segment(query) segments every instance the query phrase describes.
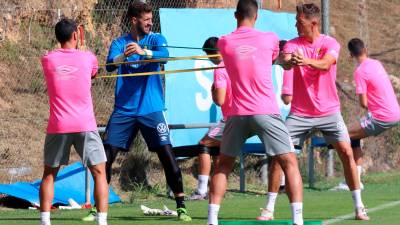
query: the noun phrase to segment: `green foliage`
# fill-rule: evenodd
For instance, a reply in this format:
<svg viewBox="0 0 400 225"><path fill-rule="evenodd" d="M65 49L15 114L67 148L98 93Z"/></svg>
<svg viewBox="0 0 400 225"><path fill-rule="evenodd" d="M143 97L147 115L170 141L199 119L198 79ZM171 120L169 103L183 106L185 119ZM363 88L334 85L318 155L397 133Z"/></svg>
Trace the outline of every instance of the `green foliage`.
<svg viewBox="0 0 400 225"><path fill-rule="evenodd" d="M8 40L6 40L0 44L0 59L9 63L15 63L18 61L20 54L20 50L21 50L19 45Z"/></svg>

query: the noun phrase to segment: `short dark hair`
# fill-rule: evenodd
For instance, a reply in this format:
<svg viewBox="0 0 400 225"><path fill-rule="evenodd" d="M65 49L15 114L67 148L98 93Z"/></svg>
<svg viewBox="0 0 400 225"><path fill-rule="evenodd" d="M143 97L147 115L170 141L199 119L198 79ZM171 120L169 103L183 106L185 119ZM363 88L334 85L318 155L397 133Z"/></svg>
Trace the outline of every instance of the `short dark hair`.
<svg viewBox="0 0 400 225"><path fill-rule="evenodd" d="M217 53L218 49L217 51L217 45L219 38L217 37L209 37L204 43L202 49L203 47L203 51L207 53Z"/></svg>
<svg viewBox="0 0 400 225"><path fill-rule="evenodd" d="M239 0L237 5L236 12L238 17L239 15L240 19L252 18L255 17L258 11L258 4L256 0Z"/></svg>
<svg viewBox="0 0 400 225"><path fill-rule="evenodd" d="M348 43L348 49L353 56L357 57L361 56L364 52L365 48L365 44L364 43L361 39L357 38L352 38Z"/></svg>
<svg viewBox="0 0 400 225"><path fill-rule="evenodd" d="M296 12L299 14L304 14L307 19L314 18L320 20L321 14L320 10L318 6L312 3L306 4L301 4L303 3L296 5Z"/></svg>
<svg viewBox="0 0 400 225"><path fill-rule="evenodd" d="M285 44L289 41L285 40L280 40L279 43L279 47L280 51L283 51Z"/></svg>
<svg viewBox="0 0 400 225"><path fill-rule="evenodd" d="M140 1L136 0L131 4L129 5L127 13L127 18L130 19L133 17L139 17L143 14L141 13L149 13L153 10L151 5L147 3Z"/></svg>
<svg viewBox="0 0 400 225"><path fill-rule="evenodd" d="M71 19L63 18L65 19L61 19L56 25L55 28L55 32L56 38L60 43L64 43L70 40L72 37L73 32L77 31L77 25L75 21Z"/></svg>

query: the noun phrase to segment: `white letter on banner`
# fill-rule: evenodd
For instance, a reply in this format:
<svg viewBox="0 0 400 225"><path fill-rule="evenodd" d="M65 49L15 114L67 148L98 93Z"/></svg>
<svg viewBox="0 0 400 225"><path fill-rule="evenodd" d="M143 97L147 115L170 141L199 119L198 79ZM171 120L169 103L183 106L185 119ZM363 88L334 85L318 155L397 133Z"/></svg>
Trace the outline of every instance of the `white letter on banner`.
<svg viewBox="0 0 400 225"><path fill-rule="evenodd" d="M195 98L197 107L200 111L208 111L213 103L212 98L211 91L212 81L203 73L210 73L213 71L211 70L209 71L197 71L195 72L196 80L198 81L199 85L203 87L204 88L206 92L206 96L204 98L203 95L204 92L198 92L195 94ZM208 61L202 60L198 60L196 61L195 62L195 68L201 68L208 67L212 66L210 62Z"/></svg>

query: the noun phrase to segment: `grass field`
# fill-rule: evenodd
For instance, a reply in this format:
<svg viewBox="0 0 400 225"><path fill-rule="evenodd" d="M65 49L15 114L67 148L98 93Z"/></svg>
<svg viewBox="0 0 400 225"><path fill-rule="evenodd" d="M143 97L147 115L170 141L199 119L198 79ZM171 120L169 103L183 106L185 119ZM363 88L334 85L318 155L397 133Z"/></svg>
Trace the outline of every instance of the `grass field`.
<svg viewBox="0 0 400 225"><path fill-rule="evenodd" d="M387 225L391 225L400 224L400 172L394 173L369 175L365 180L366 189L363 193L364 202L372 211L370 215L372 220L368 222L361 222L348 219L337 221L330 224L346 225L359 224L368 225L372 224ZM349 192L339 192L327 191L328 184L324 185L320 184L321 189L317 190L304 189L304 216L306 220L320 220L327 221L353 212L351 196ZM143 216L140 210L140 203L150 207L161 208L163 203L174 210L174 202L166 198L156 198L155 200L147 201L138 201L132 204L122 204L114 205L110 208L109 217L109 225L132 224L141 224L146 225L155 224L172 225L181 223L174 218L166 217L153 217ZM229 192L226 197L221 209L220 216L220 220L252 220L259 214L259 208L264 205L265 195L253 193L252 192L244 194L233 192ZM21 210L6 210L0 212L0 225L24 225L39 224L37 211ZM52 213L52 225L71 225L84 224L79 219L87 214L85 210L77 210L75 211L57 211ZM206 224L207 210L207 201L186 203L194 220L188 224L202 225ZM290 213L287 199L285 195L279 195L276 208L275 219L290 219ZM374 208L395 202L395 204L384 209L377 209L375 212ZM95 224L89 222L85 224Z"/></svg>

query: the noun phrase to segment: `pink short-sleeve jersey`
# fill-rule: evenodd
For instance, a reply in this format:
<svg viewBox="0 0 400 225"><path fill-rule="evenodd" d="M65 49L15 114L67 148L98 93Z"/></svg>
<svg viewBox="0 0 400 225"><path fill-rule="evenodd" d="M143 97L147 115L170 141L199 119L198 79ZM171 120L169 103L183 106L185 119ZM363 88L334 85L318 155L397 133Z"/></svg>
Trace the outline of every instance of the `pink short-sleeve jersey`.
<svg viewBox="0 0 400 225"><path fill-rule="evenodd" d="M91 94L91 79L97 72L98 66L98 62L95 56L91 53L87 51L81 51L74 49L57 49L43 56L41 60L48 91L50 109L50 113L47 130L47 133L73 133L91 131L97 130L96 120L95 119Z"/></svg>
<svg viewBox="0 0 400 225"><path fill-rule="evenodd" d="M231 82L232 100L232 104L230 112L231 116L238 115L280 114L279 108L275 96L272 78L272 66L273 60L275 60L279 53L279 39L274 33L268 32L262 32L250 27L239 27L237 30L228 35L221 37L218 43L218 46L222 55Z"/></svg>
<svg viewBox="0 0 400 225"><path fill-rule="evenodd" d="M389 122L394 122L400 120L400 107L398 102L397 97L391 84L389 77L382 64L377 60L367 58L358 66L354 73L354 77L356 84L356 94L366 94L367 98L367 103L368 109L371 113L373 118L380 121Z"/></svg>
<svg viewBox="0 0 400 225"><path fill-rule="evenodd" d="M299 116L320 117L329 115L340 112L340 104L336 86L336 76L337 66L335 62L327 71L315 69L310 66L293 66L293 97L291 105L291 113ZM287 42L284 48L284 53L288 54L296 52L302 53L304 57L319 60L328 54L338 59L340 49L340 45L334 38L324 35L320 35L320 37L312 43L308 42L304 37L298 37Z"/></svg>

